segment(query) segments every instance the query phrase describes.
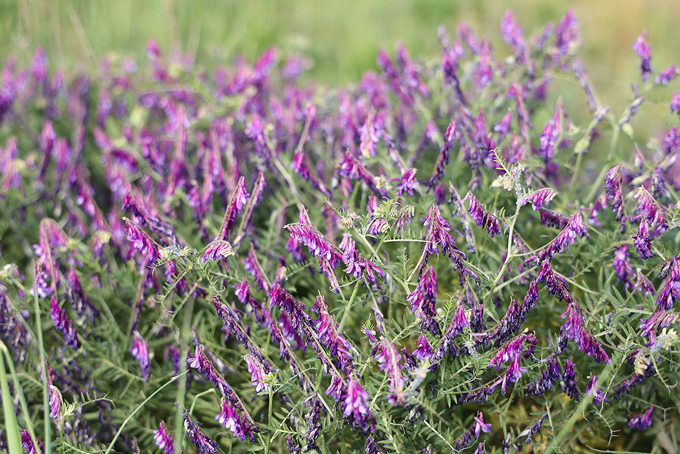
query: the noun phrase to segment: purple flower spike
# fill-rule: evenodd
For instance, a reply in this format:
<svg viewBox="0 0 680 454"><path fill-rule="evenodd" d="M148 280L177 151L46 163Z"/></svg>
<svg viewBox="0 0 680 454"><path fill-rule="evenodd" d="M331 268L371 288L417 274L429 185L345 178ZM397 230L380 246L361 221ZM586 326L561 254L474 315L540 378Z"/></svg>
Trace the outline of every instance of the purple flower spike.
<svg viewBox="0 0 680 454"><path fill-rule="evenodd" d="M476 198L472 193L468 192L461 202L464 203L467 199L469 205L467 210L473 220L479 227L486 228L488 233L492 237L501 233L498 219L493 215L483 208Z"/></svg>
<svg viewBox="0 0 680 454"><path fill-rule="evenodd" d="M652 416L654 407L649 407L647 410L629 419L627 426L632 429L643 431L652 424Z"/></svg>
<svg viewBox="0 0 680 454"><path fill-rule="evenodd" d="M372 416L368 406L369 395L361 386L357 379L353 377L350 378L347 386L346 395L344 402L344 416L350 420L353 424L363 428L365 428Z"/></svg>
<svg viewBox="0 0 680 454"><path fill-rule="evenodd" d="M334 245L322 234L311 225L296 223L298 224L290 224L285 227L289 232L292 238L308 247L312 255L328 260L334 269L341 261L341 256Z"/></svg>
<svg viewBox="0 0 680 454"><path fill-rule="evenodd" d="M231 198L226 210L220 231L216 239L226 241L229 237L229 231L236 221L236 216L240 213L250 196L246 190L244 177L240 177L236 186L231 194Z"/></svg>
<svg viewBox="0 0 680 454"><path fill-rule="evenodd" d="M402 196L406 193L413 197L413 191L417 188L419 184L415 177L417 170L412 168L407 171L402 177L397 189L397 196Z"/></svg>
<svg viewBox="0 0 680 454"><path fill-rule="evenodd" d="M621 232L625 233L625 207L623 201L622 183L621 166L616 166L608 171L605 178L605 182L604 186L607 199L610 203L610 209L615 215L617 221L621 221Z"/></svg>
<svg viewBox="0 0 680 454"><path fill-rule="evenodd" d="M224 241L217 240L209 244L206 248L201 259L201 263L205 264L209 261L217 261L225 258L235 254L234 253L232 247L228 242Z"/></svg>
<svg viewBox="0 0 680 454"><path fill-rule="evenodd" d="M473 426L474 430L475 438L478 438L482 431L490 434L492 425L484 423L484 418L482 413L478 411L478 415L474 417L474 422Z"/></svg>
<svg viewBox="0 0 680 454"><path fill-rule="evenodd" d="M654 254L651 250L652 242L649 231L649 226L648 222L646 218L642 218L637 233L634 237L634 241L633 243L641 259L646 259L650 258L654 256Z"/></svg>
<svg viewBox="0 0 680 454"><path fill-rule="evenodd" d="M376 357L382 370L387 371L389 386L392 393L387 398L388 402L395 405L405 405L404 386L403 379L401 373L401 356L392 342L387 339L383 338L380 344L376 346L378 350Z"/></svg>
<svg viewBox="0 0 680 454"><path fill-rule="evenodd" d="M523 35L523 31L511 10L507 10L501 20L500 28L503 39L513 50L518 55L523 54L526 46Z"/></svg>
<svg viewBox="0 0 680 454"><path fill-rule="evenodd" d="M353 358L350 352L351 345L343 335L338 331L338 327L336 321L330 313L325 298L321 295L317 295L312 311L319 313L319 319L313 322L316 324L316 334L319 340L324 346L328 347L332 355L338 358L341 367L345 372L349 373L354 370Z"/></svg>
<svg viewBox="0 0 680 454"><path fill-rule="evenodd" d="M630 285L629 277L633 274L633 270L629 262L628 244L626 244L616 249L616 253L612 263L612 267L615 271L618 277L619 281L628 283L626 285Z"/></svg>
<svg viewBox="0 0 680 454"><path fill-rule="evenodd" d="M527 195L520 200L519 205L523 206L530 202L534 211L538 210L548 203L556 196L557 192L550 188L544 188Z"/></svg>
<svg viewBox="0 0 680 454"><path fill-rule="evenodd" d="M415 313L421 320L421 327L425 330L429 330L436 335L440 332L438 324L434 319L437 316L435 307L437 294L437 282L433 267L428 267L420 279L416 288L412 293L408 295L406 299L410 303L411 311Z"/></svg>
<svg viewBox="0 0 680 454"><path fill-rule="evenodd" d="M42 454L44 451L44 446L43 442L36 438L37 448L34 444L28 431L23 429L21 432L21 447L25 450L26 454Z"/></svg>
<svg viewBox="0 0 680 454"><path fill-rule="evenodd" d="M51 302L51 309L50 313L54 326L62 335L66 344L74 349L78 349L80 347L80 343L77 332L73 326L73 322L67 317L65 309L60 307L55 297L52 295Z"/></svg>
<svg viewBox="0 0 680 454"><path fill-rule="evenodd" d="M219 445L207 436L198 426L191 416L185 410L184 415L185 422L184 423L185 431L187 435L195 445L197 454L217 454L219 451Z"/></svg>
<svg viewBox="0 0 680 454"><path fill-rule="evenodd" d="M648 38L645 30L641 34L631 46L637 56L641 59L640 68L641 77L643 81L647 80L653 71L651 64L651 47L647 41Z"/></svg>
<svg viewBox="0 0 680 454"><path fill-rule="evenodd" d="M174 451L174 437L167 428L165 422L161 421L158 429L153 431L154 437L155 442L159 449L166 454L172 454Z"/></svg>
<svg viewBox="0 0 680 454"><path fill-rule="evenodd" d="M534 262L537 264L544 261L549 262L557 253L562 253L568 249L570 244L574 244L576 239L576 238L585 236L587 234L587 230L584 224L580 212L578 212L572 216L563 231L559 233L555 239L546 245L537 255L533 257ZM531 258L526 260L529 262Z"/></svg>
<svg viewBox="0 0 680 454"><path fill-rule="evenodd" d="M670 105L670 111L675 113L679 115L680 117L680 94L677 93L679 92L674 91Z"/></svg>
<svg viewBox="0 0 680 454"><path fill-rule="evenodd" d="M666 85L680 74L680 70L674 65L670 65L667 69L663 71L657 76L655 80L655 84L660 85Z"/></svg>
<svg viewBox="0 0 680 454"><path fill-rule="evenodd" d="M548 366L541 373L540 377L535 379L527 388L527 395L540 396L549 389L552 390L554 384L561 376L558 363L556 358L553 357L548 360Z"/></svg>
<svg viewBox="0 0 680 454"><path fill-rule="evenodd" d="M266 383L265 378L266 373L263 365L258 359L251 355L244 355L244 359L248 366L248 370L251 374L251 384L256 387L256 392L267 391L269 390L269 385Z"/></svg>
<svg viewBox="0 0 680 454"><path fill-rule="evenodd" d="M420 335L417 340L417 347L412 354L418 359L422 361L431 358L433 354L432 348L429 343L426 337L422 335Z"/></svg>
<svg viewBox="0 0 680 454"><path fill-rule="evenodd" d="M130 351L134 359L140 364L141 370L141 376L144 380L148 380L150 373L150 365L148 349L147 344L138 332L134 330L133 337L133 345Z"/></svg>
<svg viewBox="0 0 680 454"><path fill-rule="evenodd" d="M590 376L588 384L586 390L586 395L593 394L593 400L595 405L598 405L604 401L608 402L608 400L603 392L599 388L597 384L597 376Z"/></svg>
<svg viewBox="0 0 680 454"><path fill-rule="evenodd" d="M62 398L61 394L59 390L55 385L51 385L49 389L49 400L50 412L49 414L50 418L54 419L58 417L61 404L62 404Z"/></svg>
<svg viewBox="0 0 680 454"><path fill-rule="evenodd" d="M565 393L570 397L578 402L580 399L580 395L578 390L576 374L575 365L569 358L566 361L564 373L562 377L562 388Z"/></svg>

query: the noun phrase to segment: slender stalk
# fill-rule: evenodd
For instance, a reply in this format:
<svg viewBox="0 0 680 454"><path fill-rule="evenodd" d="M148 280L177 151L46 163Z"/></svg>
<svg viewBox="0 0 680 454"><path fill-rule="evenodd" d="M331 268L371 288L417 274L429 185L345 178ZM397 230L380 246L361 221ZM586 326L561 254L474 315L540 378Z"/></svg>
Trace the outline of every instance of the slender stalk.
<svg viewBox="0 0 680 454"><path fill-rule="evenodd" d="M36 316L36 328L38 339L38 345L40 354L43 388L43 392L44 434L44 454L51 454L51 424L49 414L49 393L45 354L43 340L43 336L41 320L41 313L37 289L37 281L38 271L36 265L33 289L34 303L34 308Z"/></svg>
<svg viewBox="0 0 680 454"><path fill-rule="evenodd" d="M186 395L187 350L189 332L191 332L191 317L193 310L194 299L190 299L187 304L183 326L180 332L180 379L176 399L178 406L178 411L176 415L174 431L175 439L174 454L179 454L182 452L183 438L184 437L182 409L184 406Z"/></svg>
<svg viewBox="0 0 680 454"><path fill-rule="evenodd" d="M10 396L3 356L0 354L0 389L2 393L2 399L4 416L7 438L7 445L10 454L19 454L22 452L21 445L21 437L18 424ZM1 341L0 346L5 347Z"/></svg>
<svg viewBox="0 0 680 454"><path fill-rule="evenodd" d="M28 432L35 447L37 453L37 440L30 417L30 415L26 401L15 369L14 362L5 344L0 340L0 349L7 360L13 380L19 399Z"/></svg>

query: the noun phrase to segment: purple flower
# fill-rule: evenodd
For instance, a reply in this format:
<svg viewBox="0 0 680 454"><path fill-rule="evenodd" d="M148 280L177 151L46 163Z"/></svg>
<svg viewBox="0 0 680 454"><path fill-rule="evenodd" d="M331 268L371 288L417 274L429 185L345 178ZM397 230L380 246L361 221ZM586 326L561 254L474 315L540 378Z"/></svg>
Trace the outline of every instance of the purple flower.
<svg viewBox="0 0 680 454"><path fill-rule="evenodd" d="M564 374L562 376L562 388L565 393L571 398L577 401L580 401L580 395L578 390L576 374L575 365L570 359L566 359Z"/></svg>
<svg viewBox="0 0 680 454"><path fill-rule="evenodd" d="M525 51L526 47L523 35L523 30L515 18L511 10L507 10L501 20L500 28L503 39L513 50L518 55L523 55Z"/></svg>
<svg viewBox="0 0 680 454"><path fill-rule="evenodd" d="M426 337L421 334L418 338L416 343L417 347L413 352L413 355L418 359L422 361L431 358L433 355L433 351Z"/></svg>
<svg viewBox="0 0 680 454"><path fill-rule="evenodd" d="M630 284L629 277L633 274L633 270L629 262L628 244L626 244L616 249L616 253L612 263L612 267L615 271L618 277L619 281L624 282Z"/></svg>
<svg viewBox="0 0 680 454"><path fill-rule="evenodd" d="M224 218L218 235L215 240L227 241L229 237L229 231L236 221L236 217L240 212L250 197L245 187L245 182L244 177L240 177L231 195L230 201L225 212Z"/></svg>
<svg viewBox="0 0 680 454"><path fill-rule="evenodd" d="M251 242L251 246L248 253L247 258L242 261L245 270L255 277L258 286L258 290L265 290L265 292L269 293L270 285L265 273L260 264L254 249L254 246Z"/></svg>
<svg viewBox="0 0 680 454"><path fill-rule="evenodd" d="M269 390L269 385L266 383L265 378L266 373L263 365L258 359L251 355L244 355L244 359L248 366L248 370L251 374L251 384L256 387L256 392L267 391Z"/></svg>
<svg viewBox="0 0 680 454"><path fill-rule="evenodd" d="M473 419L473 423L463 435L456 441L455 445L455 449L459 451L464 449L473 443L473 439L478 439L482 432L490 433L492 425L484 422L483 413L479 412Z"/></svg>
<svg viewBox="0 0 680 454"><path fill-rule="evenodd" d="M316 324L316 334L321 344L329 348L332 355L338 358L341 368L348 373L352 372L354 368L353 360L350 351L351 345L343 335L338 331L338 327L336 321L330 313L325 298L321 295L317 295L312 311L319 313L319 319L313 322Z"/></svg>
<svg viewBox="0 0 680 454"><path fill-rule="evenodd" d="M325 392L325 394L332 396L336 402L340 401L344 393L344 383L342 377L338 376L331 372L331 383Z"/></svg>
<svg viewBox="0 0 680 454"><path fill-rule="evenodd" d="M53 295L51 301L51 309L50 313L54 326L62 335L66 344L74 349L80 348L80 343L77 332L73 326L73 322L66 316L66 311L60 307L55 297Z"/></svg>
<svg viewBox="0 0 680 454"><path fill-rule="evenodd" d="M607 199L610 203L610 209L615 215L617 221L621 221L621 232L625 233L625 208L623 200L622 183L621 166L616 166L608 171L605 178L605 182L604 186Z"/></svg>
<svg viewBox="0 0 680 454"><path fill-rule="evenodd" d="M496 235L500 235L500 231L499 222L497 218L486 210L485 210L472 193L468 192L461 202L463 203L467 200L469 205L467 210L473 220L479 227L486 228L491 237Z"/></svg>
<svg viewBox="0 0 680 454"><path fill-rule="evenodd" d="M233 436L245 441L247 437L250 441L254 441L254 434L260 431L251 422L248 416L243 412L237 414L236 408L223 397L221 400L221 412L214 418L223 426L231 431Z"/></svg>
<svg viewBox="0 0 680 454"><path fill-rule="evenodd" d="M497 123L494 127L494 131L498 132L498 141L499 145L503 138L503 137L509 133L512 120L512 111L508 110L509 111L505 114L500 123Z"/></svg>
<svg viewBox="0 0 680 454"><path fill-rule="evenodd" d="M201 263L205 264L209 261L217 261L225 258L230 256L234 254L233 250L230 244L226 241L216 240L209 244L205 249L201 259Z"/></svg>
<svg viewBox="0 0 680 454"><path fill-rule="evenodd" d="M50 412L49 414L50 418L54 419L58 417L61 404L62 404L62 397L60 392L58 388L54 385L50 385L49 390L49 402Z"/></svg>
<svg viewBox="0 0 680 454"><path fill-rule="evenodd" d="M361 386L355 377L351 377L348 383L344 403L344 415L352 424L362 428L366 428L372 415L368 407L368 403L369 395Z"/></svg>
<svg viewBox="0 0 680 454"><path fill-rule="evenodd" d="M552 390L554 384L561 376L558 363L556 357L551 357L548 361L547 367L541 371L541 375L537 378L527 388L527 395L540 396L549 389Z"/></svg>
<svg viewBox="0 0 680 454"><path fill-rule="evenodd" d="M308 247L310 251L311 255L326 259L330 262L331 267L335 268L341 261L341 256L334 245L322 234L311 225L297 223L295 224L290 224L285 227L289 232L292 238Z"/></svg>
<svg viewBox="0 0 680 454"><path fill-rule="evenodd" d="M139 252L143 257L145 262L148 264L155 262L160 256L159 245L143 230L136 224L130 220L124 218L126 226L127 237L131 244L131 247Z"/></svg>
<svg viewBox="0 0 680 454"><path fill-rule="evenodd" d="M42 454L44 451L44 446L43 442L36 438L37 447L34 445L29 433L27 430L21 430L21 447L25 450L26 454Z"/></svg>
<svg viewBox="0 0 680 454"><path fill-rule="evenodd" d="M184 413L184 427L187 435L195 445L197 454L217 454L219 451L219 446L202 431L186 410Z"/></svg>
<svg viewBox="0 0 680 454"><path fill-rule="evenodd" d="M493 57L491 43L487 40L483 38L481 45L481 51L479 54L479 61L473 73L473 84L476 89L480 91L490 84L493 78L494 68L495 63Z"/></svg>
<svg viewBox="0 0 680 454"><path fill-rule="evenodd" d="M652 424L652 416L654 407L649 407L647 410L629 419L627 426L632 429L643 431Z"/></svg>
<svg viewBox="0 0 680 454"><path fill-rule="evenodd" d="M674 91L670 105L670 111L675 113L679 115L680 117L680 94L677 93L679 92Z"/></svg>
<svg viewBox="0 0 680 454"><path fill-rule="evenodd" d="M433 361L441 361L446 353L454 357L458 356L459 351L458 347L454 344L454 340L465 328L471 326L465 313L465 308L462 301L458 303L458 307L451 321L445 331L440 344L433 356Z"/></svg>
<svg viewBox="0 0 680 454"><path fill-rule="evenodd" d="M376 357L382 370L387 371L389 387L392 392L387 398L388 402L394 405L404 405L406 401L404 393L404 385L401 373L401 364L400 362L401 356L392 342L387 339L383 338L380 343L376 346L377 352Z"/></svg>
<svg viewBox="0 0 680 454"><path fill-rule="evenodd" d="M593 394L593 400L595 405L598 405L604 401L608 402L608 400L603 392L599 388L597 384L597 377L593 375L589 379L589 381L586 390L586 395Z"/></svg>
<svg viewBox="0 0 680 454"><path fill-rule="evenodd" d="M651 250L652 242L649 231L649 226L648 222L646 218L642 218L637 233L634 237L634 241L633 243L641 259L646 259L650 258L654 256L654 254Z"/></svg>
<svg viewBox="0 0 680 454"><path fill-rule="evenodd" d="M231 400L233 399L233 390L227 383L222 375L215 368L213 364L204 352L204 347L198 344L195 348L195 352L194 357L187 360L190 367L196 369L198 372L203 374L209 381L213 383L220 393Z"/></svg>
<svg viewBox="0 0 680 454"><path fill-rule="evenodd" d="M428 228L426 234L426 244L424 248L424 252L430 254L437 254L438 250L442 255L447 255L455 262L461 258L465 258L464 254L455 248L455 241L449 232L450 226L448 222L442 218L438 205L433 205L430 209L424 225Z"/></svg>
<svg viewBox="0 0 680 454"><path fill-rule="evenodd" d="M519 201L519 205L523 206L530 202L532 203L532 207L534 211L541 209L544 205L548 203L554 198L557 193L556 191L550 188L544 188L533 192L525 196Z"/></svg>
<svg viewBox="0 0 680 454"><path fill-rule="evenodd" d="M635 198L637 199L638 210L642 216L648 220L650 224L650 227L654 227L659 234L662 234L666 231L667 227L664 210L652 196L649 192L642 187L641 186L635 194Z"/></svg>
<svg viewBox="0 0 680 454"><path fill-rule="evenodd" d="M421 318L421 327L425 330L429 330L435 335L440 333L438 323L433 319L437 316L435 307L437 292L437 282L433 267L428 267L418 282L416 289L410 294L406 298L410 304L411 312L415 312L418 317Z"/></svg>
<svg viewBox="0 0 680 454"><path fill-rule="evenodd" d="M648 37L646 31L643 31L636 40L631 46L635 53L641 60L640 66L640 70L641 76L643 81L646 81L649 77L653 70L651 66L651 46L647 42Z"/></svg>
<svg viewBox="0 0 680 454"><path fill-rule="evenodd" d="M663 85L667 85L671 80L675 79L680 72L675 65L670 65L667 69L663 71L657 76L655 80L655 84Z"/></svg>
<svg viewBox="0 0 680 454"><path fill-rule="evenodd" d="M449 162L451 148L456 137L457 127L457 120L454 118L447 128L444 135L444 142L441 148L433 170L433 174L428 183L429 187L435 187L438 181L444 178L445 172L444 174L445 167Z"/></svg>
<svg viewBox="0 0 680 454"><path fill-rule="evenodd" d="M412 168L407 171L404 174L401 179L397 189L397 196L402 196L408 191L409 196L413 196L413 191L417 188L419 184L415 177L417 170Z"/></svg>
<svg viewBox="0 0 680 454"><path fill-rule="evenodd" d="M601 363L609 363L610 359L600 344L587 330L583 324L583 319L582 310L575 301L570 301L565 311L560 317L568 319L561 328L561 332L566 334L569 339L574 340L581 351L593 356L596 362Z"/></svg>
<svg viewBox="0 0 680 454"><path fill-rule="evenodd" d="M133 331L133 345L130 351L134 359L140 364L141 370L141 376L144 380L148 380L150 373L150 366L149 355L147 345L145 341L137 331Z"/></svg>
<svg viewBox="0 0 680 454"><path fill-rule="evenodd" d="M582 237L587 234L587 230L584 224L580 212L578 212L574 215L572 215L563 231L558 234L553 240L541 249L537 255L527 260L526 262L533 260L537 264L544 261L549 262L553 258L555 254L562 253L569 248L569 244L574 244L577 237Z"/></svg>
<svg viewBox="0 0 680 454"><path fill-rule="evenodd" d="M567 114L561 101L559 101L556 105L554 116L549 120L545 127L543 132L540 137L539 151L545 163L552 161L556 147L564 146L564 141L557 143L557 141L563 134L563 128L568 125L566 123Z"/></svg>
<svg viewBox="0 0 680 454"><path fill-rule="evenodd" d="M174 437L167 428L165 422L161 421L158 429L153 431L154 437L155 442L159 449L166 454L172 454L174 451Z"/></svg>

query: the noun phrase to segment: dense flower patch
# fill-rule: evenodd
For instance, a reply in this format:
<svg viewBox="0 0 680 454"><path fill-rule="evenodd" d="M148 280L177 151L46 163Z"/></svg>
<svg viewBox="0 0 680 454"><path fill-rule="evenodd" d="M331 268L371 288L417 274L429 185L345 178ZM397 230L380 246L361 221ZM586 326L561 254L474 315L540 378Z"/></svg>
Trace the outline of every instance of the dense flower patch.
<svg viewBox="0 0 680 454"><path fill-rule="evenodd" d="M577 55L582 43L572 13L533 36L526 35L510 11L502 18L501 33L512 54L501 57L464 23L453 33L440 28L441 59L413 60L404 47L377 55L378 72L368 72L356 86L331 88L298 82L305 67L301 59L268 50L252 65L240 60L213 73L195 69L182 57L166 59L151 41L146 65L115 58L105 60L98 75L50 73L45 53L39 51L28 69L5 62L0 93L0 233L1 237L0 326L4 415L3 449L21 445L26 452L301 452L523 452L586 451L593 448L637 451L673 446L680 433L677 409L678 346L676 301L680 290L678 125L656 138L637 139L633 126L649 97L668 103L672 114L680 112L678 94L668 89L679 72L675 65L655 75L645 33L631 47L640 60L640 80L632 86L629 108L618 118L597 96ZM574 81L584 89L582 103L593 115L578 126L552 85L557 78Z"/></svg>

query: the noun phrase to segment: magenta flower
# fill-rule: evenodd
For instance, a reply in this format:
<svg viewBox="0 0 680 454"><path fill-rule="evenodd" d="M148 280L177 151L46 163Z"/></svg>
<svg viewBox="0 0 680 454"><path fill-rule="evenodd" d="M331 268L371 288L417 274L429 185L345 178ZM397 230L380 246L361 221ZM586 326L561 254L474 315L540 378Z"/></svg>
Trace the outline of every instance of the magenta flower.
<svg viewBox="0 0 680 454"><path fill-rule="evenodd" d="M598 405L604 401L608 402L608 400L603 392L599 388L597 384L597 377L593 375L589 379L589 381L586 390L586 395L593 394L593 400L595 405Z"/></svg>
<svg viewBox="0 0 680 454"><path fill-rule="evenodd" d="M497 218L486 210L485 210L472 193L468 192L461 202L462 204L467 200L469 205L467 210L473 220L479 227L486 228L491 237L496 235L500 235L500 231L499 222Z"/></svg>
<svg viewBox="0 0 680 454"><path fill-rule="evenodd" d="M577 401L580 401L580 395L578 390L576 374L575 365L570 359L566 359L565 368L564 372L562 376L562 388L565 393L571 398Z"/></svg>
<svg viewBox="0 0 680 454"><path fill-rule="evenodd" d="M646 40L648 39L646 31L643 31L642 33L631 46L635 53L641 60L640 66L640 70L641 76L643 81L646 81L649 77L653 70L651 66L651 47Z"/></svg>
<svg viewBox="0 0 680 454"><path fill-rule="evenodd" d="M413 191L419 186L419 182L414 178L418 170L412 168L405 172L401 179L399 184L397 188L397 196L402 196L407 192L409 196L413 196Z"/></svg>
<svg viewBox="0 0 680 454"><path fill-rule="evenodd" d="M538 210L548 203L556 196L557 192L550 188L544 188L533 192L525 196L519 201L519 205L523 206L530 202L534 211Z"/></svg>
<svg viewBox="0 0 680 454"><path fill-rule="evenodd" d="M184 426L186 434L195 445L197 454L217 454L219 451L219 445L206 435L198 426L191 416L185 410L184 415Z"/></svg>
<svg viewBox="0 0 680 454"><path fill-rule="evenodd" d="M341 368L348 374L354 370L353 358L350 352L352 346L343 335L338 331L338 327L336 321L330 313L325 298L321 295L317 295L312 311L319 313L319 319L315 321L316 327L315 331L318 339L324 346L328 347L332 355L338 358Z"/></svg>
<svg viewBox="0 0 680 454"><path fill-rule="evenodd" d="M248 366L248 370L251 374L251 384L256 387L256 392L267 391L269 390L269 385L266 383L265 378L266 373L263 365L258 359L251 355L244 355L244 359Z"/></svg>
<svg viewBox="0 0 680 454"><path fill-rule="evenodd" d="M630 277L633 273L633 270L629 262L628 244L626 244L616 249L616 253L612 263L612 267L615 271L618 277L619 281L625 282L630 286Z"/></svg>
<svg viewBox="0 0 680 454"><path fill-rule="evenodd" d="M649 230L649 226L648 222L646 218L642 218L639 225L637 233L634 237L634 241L633 243L641 259L647 259L653 257L654 253L651 251L652 241Z"/></svg>
<svg viewBox="0 0 680 454"><path fill-rule="evenodd" d="M526 45L524 40L522 27L520 26L511 10L507 10L501 20L500 29L503 39L513 50L516 55L523 55L526 49Z"/></svg>
<svg viewBox="0 0 680 454"><path fill-rule="evenodd" d="M658 85L666 85L680 74L680 71L675 65L671 65L665 70L660 73L656 78L654 82Z"/></svg>
<svg viewBox="0 0 680 454"><path fill-rule="evenodd" d="M572 216L563 231L558 234L554 239L540 250L537 256L526 260L527 263L533 259L536 264L545 261L549 262L553 258L555 254L562 253L569 248L569 245L575 243L576 238L585 236L587 234L587 230L584 224L580 212L578 212Z"/></svg>
<svg viewBox="0 0 680 454"><path fill-rule="evenodd" d="M540 377L536 378L527 388L527 395L540 396L549 389L552 390L554 383L561 377L561 373L559 369L559 365L556 358L552 357L548 361L547 367L541 371Z"/></svg>
<svg viewBox="0 0 680 454"><path fill-rule="evenodd" d="M30 435L27 430L21 430L21 447L25 450L26 454L42 454L44 451L44 443L36 438L37 447L34 445Z"/></svg>
<svg viewBox="0 0 680 454"><path fill-rule="evenodd" d="M435 307L437 294L437 282L433 267L428 267L423 274L415 290L405 298L410 303L411 311L416 313L417 317L421 318L421 327L425 330L429 330L435 335L440 332L438 324L434 319L437 316Z"/></svg>
<svg viewBox="0 0 680 454"><path fill-rule="evenodd" d="M148 234L133 222L128 219L125 219L127 237L130 242L132 248L136 250L140 253L147 264L155 262L160 257L159 246Z"/></svg>
<svg viewBox="0 0 680 454"><path fill-rule="evenodd" d="M80 343L77 332L73 326L73 322L67 317L65 309L60 307L55 297L52 295L51 302L51 309L50 313L54 326L62 335L67 346L69 346L74 349L80 348Z"/></svg>
<svg viewBox="0 0 680 454"><path fill-rule="evenodd" d="M679 92L674 91L673 94L672 99L670 103L670 111L675 113L679 115L680 117L680 94L677 93Z"/></svg>
<svg viewBox="0 0 680 454"><path fill-rule="evenodd" d="M236 217L240 212L250 197L245 187L245 182L244 177L240 177L231 195L230 201L225 212L224 218L218 235L215 240L227 241L229 237L229 231L236 221Z"/></svg>
<svg viewBox="0 0 680 454"><path fill-rule="evenodd" d="M195 353L193 358L188 358L189 367L196 369L198 372L203 374L209 381L213 383L223 396L233 400L233 390L227 383L222 375L215 368L213 364L204 352L204 347L198 344L195 348Z"/></svg>
<svg viewBox="0 0 680 454"><path fill-rule="evenodd" d="M160 421L159 429L153 431L154 436L154 440L159 449L166 454L173 454L174 450L174 437L168 429L164 421Z"/></svg>
<svg viewBox="0 0 680 454"><path fill-rule="evenodd" d="M627 426L632 429L643 431L652 424L652 416L654 407L649 407L647 410L629 419Z"/></svg>
<svg viewBox="0 0 680 454"><path fill-rule="evenodd" d="M217 261L225 258L230 256L234 254L233 250L230 244L225 241L218 240L214 241L207 246L201 258L201 263L205 264L209 261Z"/></svg>
<svg viewBox="0 0 680 454"><path fill-rule="evenodd" d="M610 203L610 208L615 215L617 220L622 222L622 232L625 232L625 219L624 221L625 207L623 201L622 183L621 166L616 166L608 171L605 178L605 182L604 186L607 199Z"/></svg>
<svg viewBox="0 0 680 454"><path fill-rule="evenodd" d="M416 343L417 347L413 352L413 355L418 359L422 361L431 358L433 355L433 351L426 337L421 334L418 338Z"/></svg>
<svg viewBox="0 0 680 454"><path fill-rule="evenodd" d="M147 345L145 341L137 331L133 331L133 345L130 350L133 357L140 365L141 369L141 376L144 380L148 380L150 373L150 366L149 355Z"/></svg>
<svg viewBox="0 0 680 454"><path fill-rule="evenodd" d="M319 257L328 260L334 269L341 261L341 256L336 247L322 234L312 226L298 223L296 224L290 224L285 227L289 232L292 238L308 247L310 251L311 255Z"/></svg>
<svg viewBox="0 0 680 454"><path fill-rule="evenodd" d="M58 388L54 385L50 385L49 390L49 402L50 412L49 414L50 418L54 419L58 417L60 408L62 401L62 397L60 392Z"/></svg>
<svg viewBox="0 0 680 454"><path fill-rule="evenodd" d="M369 395L360 385L356 378L351 377L348 383L344 403L344 415L352 424L362 428L366 428L372 415L368 407L368 403Z"/></svg>
<svg viewBox="0 0 680 454"><path fill-rule="evenodd" d="M375 347L377 351L376 356L380 368L387 372L389 387L392 392L387 398L388 402L395 405L405 405L404 384L401 372L401 356L392 342L387 339L383 338L379 344Z"/></svg>

